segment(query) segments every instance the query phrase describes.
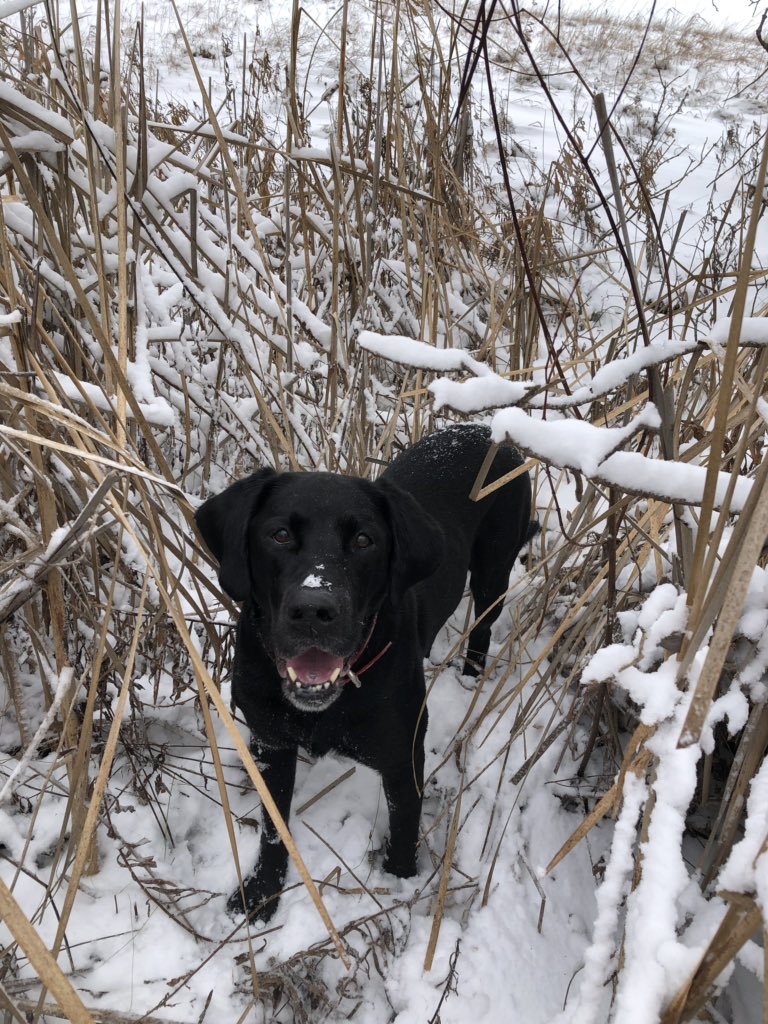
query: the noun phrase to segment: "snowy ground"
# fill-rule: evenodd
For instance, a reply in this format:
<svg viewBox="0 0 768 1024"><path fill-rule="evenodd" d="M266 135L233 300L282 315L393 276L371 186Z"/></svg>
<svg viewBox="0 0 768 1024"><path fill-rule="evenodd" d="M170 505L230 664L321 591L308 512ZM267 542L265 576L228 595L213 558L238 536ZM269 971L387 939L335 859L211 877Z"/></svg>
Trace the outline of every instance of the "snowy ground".
<svg viewBox="0 0 768 1024"><path fill-rule="evenodd" d="M293 867L279 911L268 930L244 929L225 914L225 901L237 881L204 728L193 693L176 694L169 675L165 692L142 689L109 785L108 820L99 830L101 870L82 883L60 959L87 1004L134 1015L149 1014L171 1021L289 1020L299 1006L299 1019L407 1024L523 1021L527 1024L606 1020L611 986L580 988L599 909L595 893L614 834L610 821L594 830L551 875L542 870L582 820L584 809L571 782L579 755L556 741L519 785L512 781L551 722L552 705L544 702L534 722L510 744L514 708L459 748L454 741L474 694L453 664L437 672L465 621L463 605L432 651L430 715L421 871L414 880L396 881L383 872L377 852L386 832L386 809L377 777L361 767L332 758L301 767L294 797L293 834L338 928L354 957L353 969L345 972ZM656 139L667 155L655 182L657 196L669 190L664 229L675 236L681 267L694 266L703 250L708 213L731 195L765 112L759 87L739 91L748 73L729 66L707 71L674 65L632 85L621 98L622 123L636 126L638 158L657 110L663 110ZM67 773L48 756L33 763L13 802L0 808L0 872L30 917L40 903L64 811ZM200 66L223 94L227 48L221 43L260 33L263 47L277 64L287 53L290 3L220 3L187 13ZM564 134L534 83L511 75L504 80L510 135L524 153L513 164L517 185L560 157ZM315 1L305 6L300 52L310 94L312 144L327 148L328 124L321 97L336 75L336 7ZM184 59L171 7L148 11L147 45L159 95L187 102L197 89ZM445 914L431 971L424 964L436 906L440 863L461 788L460 830ZM258 819L258 803L223 729L219 730L233 811L240 818ZM606 323L621 323L627 295L604 274L585 268L583 288L594 287L593 306ZM748 1024L760 1017L753 979L746 975L730 996L734 1020ZM588 145L596 140L590 107L565 87L560 104L570 129L582 121ZM620 57L608 54L589 68L610 102L625 73ZM486 695L508 671L501 694L510 692L538 652L527 648L513 665L500 665L483 686ZM17 763L15 724L0 721L0 786ZM514 615L530 584L520 569L521 583L494 629L494 652L513 629ZM366 58L366 13L353 9L351 60ZM565 247L583 244L579 229L553 198L551 215L561 220ZM236 829L239 854L244 866L255 858L256 834L248 825ZM274 1011L252 1004L251 955L263 989L275 994ZM702 913L690 945L703 943L718 923ZM52 941L57 919L50 905L35 926ZM32 970L22 962L19 974L37 994ZM36 801L42 780L54 772L44 801ZM492 152L494 137L485 125L480 144ZM758 246L765 255L767 227L763 223ZM545 507L550 496L544 483L538 501ZM661 321L653 337L664 336L668 323ZM541 639L552 633L553 623L543 623ZM330 26L318 45L318 24ZM689 905L702 911L692 890ZM647 288L659 284L649 270Z"/></svg>

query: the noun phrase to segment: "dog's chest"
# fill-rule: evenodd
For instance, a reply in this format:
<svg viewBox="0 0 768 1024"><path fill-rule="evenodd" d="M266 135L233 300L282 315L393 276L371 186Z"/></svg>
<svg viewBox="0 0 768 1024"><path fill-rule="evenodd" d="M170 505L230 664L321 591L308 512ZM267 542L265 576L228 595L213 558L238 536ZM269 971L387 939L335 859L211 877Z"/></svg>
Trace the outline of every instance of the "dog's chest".
<svg viewBox="0 0 768 1024"><path fill-rule="evenodd" d="M319 758L331 753L351 758L359 762L365 762L364 752L367 743L366 729L354 726L347 716L338 714L333 715L327 712L324 714L311 716L309 721L302 722L302 727L297 730L299 744L311 757Z"/></svg>

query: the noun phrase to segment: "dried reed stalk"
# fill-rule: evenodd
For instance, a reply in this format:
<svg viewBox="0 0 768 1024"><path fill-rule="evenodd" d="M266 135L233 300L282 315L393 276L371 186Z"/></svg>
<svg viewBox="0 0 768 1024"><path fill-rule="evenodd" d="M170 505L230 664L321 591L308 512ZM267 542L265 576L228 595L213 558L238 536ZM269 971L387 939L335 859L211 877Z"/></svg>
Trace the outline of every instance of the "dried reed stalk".
<svg viewBox="0 0 768 1024"><path fill-rule="evenodd" d="M226 676L233 646L220 612L232 612L193 538L192 504L256 463L374 474L401 447L451 419L431 403L431 372L393 366L359 351L354 342L359 327L469 349L508 380L535 379L540 393L565 401L601 367L633 354L638 337L668 321L687 340L716 304L734 298L734 325L766 278L749 258L762 188L747 213L738 190L724 203L711 238L689 267L680 264L681 221L663 234L664 205L647 211L655 176L616 110L608 111L618 175L613 191L625 200L618 225L606 195L589 191L595 156L578 143L540 65L546 54L572 68L578 43L594 40L630 55L634 75L655 75L648 52L632 50L637 31L619 18L570 19L556 33L531 13L485 25L460 17L443 32L428 6L375 4L364 58L352 3L339 8L339 88L320 102L333 128L327 155L306 148L312 118L299 53L310 24L297 3L281 68L245 40L240 95L218 102L204 81L183 12L174 4L181 49L198 82L200 113L148 97L142 31L135 46L121 31L119 7L100 0L94 63L88 61L73 1L71 55L59 51L57 29L42 22L40 35L0 25L0 78L16 95L0 109L3 180L0 208L0 314L0 342L8 339L13 359L0 365L0 556L8 581L0 592L0 658L22 750L30 750L37 714L53 705L52 680L73 669L82 700L55 713L53 748L67 765L66 783L43 771L31 814L44 814L56 786L65 785L67 804L40 913L66 888L53 950L67 956L66 933L82 876L98 869L95 828L108 812L111 767L122 752L149 759L151 751L129 737L172 673L175 701L196 700L211 749L209 796L221 809L238 872L237 840L212 708L270 814L277 812L214 680ZM592 804L551 863L552 868L622 803L626 776L654 773L650 733L607 681L597 692L577 685L591 655L618 638L620 614L636 610L650 581L670 579L687 591L692 610L681 665L714 633L687 735L696 738L714 700L735 675L738 610L765 538L765 351L735 345L736 325L724 356L696 348L661 365L652 390L665 401L665 435L673 457L708 466L709 485L699 514L640 491L636 497L531 458L543 531L515 596L514 619L443 756L444 764L473 744L483 757L437 814L449 832L445 850L426 837L436 868L421 898L434 901L427 971L453 897L488 900L505 835L496 825L548 750L580 768L568 786ZM567 142L551 168L503 183L472 135L480 92L457 69L467 39L481 71L490 39L509 56L510 74L531 73L566 128ZM713 758L727 782L715 797L704 868L712 881L737 839L749 785L768 743L762 707L754 703L732 764L718 747ZM670 1021L689 1019L708 1004L718 974L761 921L754 903L733 898L726 931L716 933L696 974L669 1007ZM6 888L0 889L4 919L42 979L43 993L17 1007L54 1015L47 988L71 1019L92 1019ZM337 932L283 822L275 819L330 935L322 950L297 953L297 962L315 966L326 956L348 960L354 928L371 928L370 946L385 968L392 954L384 924L411 909L383 898L378 912ZM477 811L472 784L489 771L499 776L495 800L484 805L486 848L475 878L459 881L461 828ZM594 423L622 424L649 400L646 384L629 380L570 411ZM754 479L751 501L722 552L717 543L732 519L722 511L713 530L713 474L722 469ZM257 972L252 945L245 958L252 1001L283 992L300 1020L309 1013L287 963L281 979ZM714 61L712 39L691 25L676 41L645 34L657 55L681 45L702 68ZM624 316L605 327L591 303L589 272L627 296ZM550 212L556 196L578 229L579 245ZM636 847L635 883L641 878L640 846L654 811L647 803ZM497 137L510 153L515 134L497 108ZM19 666L34 666L39 692L33 695L19 680ZM725 33L716 45L740 60L739 43ZM526 754L512 775L507 758L520 741ZM452 635L452 658L466 639L470 621ZM740 160L754 163L756 141L743 140ZM36 131L51 137L30 148L18 140ZM636 450L657 451L655 438L638 435ZM629 250L631 238L643 238L646 263ZM94 746L105 715L110 723L105 747ZM727 240L741 231L745 242L731 252ZM146 789L162 824L162 800ZM105 80L92 70L109 54ZM651 267L664 286L654 297Z"/></svg>

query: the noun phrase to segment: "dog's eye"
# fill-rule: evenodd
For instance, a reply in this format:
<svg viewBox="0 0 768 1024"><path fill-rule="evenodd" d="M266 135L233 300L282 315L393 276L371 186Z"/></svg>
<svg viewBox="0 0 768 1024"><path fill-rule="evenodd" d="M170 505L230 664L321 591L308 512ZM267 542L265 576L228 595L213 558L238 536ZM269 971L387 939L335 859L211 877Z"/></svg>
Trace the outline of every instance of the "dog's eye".
<svg viewBox="0 0 768 1024"><path fill-rule="evenodd" d="M359 532L354 538L352 543L354 548L359 549L370 547L373 543L372 539L365 532Z"/></svg>
<svg viewBox="0 0 768 1024"><path fill-rule="evenodd" d="M280 528L271 535L273 540L278 544L284 545L290 543L291 539L291 533L285 528Z"/></svg>

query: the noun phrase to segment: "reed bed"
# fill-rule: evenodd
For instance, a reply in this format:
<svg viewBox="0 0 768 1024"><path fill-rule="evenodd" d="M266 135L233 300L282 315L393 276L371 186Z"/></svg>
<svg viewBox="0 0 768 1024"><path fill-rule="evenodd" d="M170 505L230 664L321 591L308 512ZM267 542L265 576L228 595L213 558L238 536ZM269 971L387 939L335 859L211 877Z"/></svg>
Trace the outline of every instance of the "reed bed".
<svg viewBox="0 0 768 1024"><path fill-rule="evenodd" d="M667 214L673 96L663 87L655 111L637 95L673 59L712 74L730 61L732 92L755 96L765 59L760 47L692 23L649 34L620 19L549 21L466 10L437 25L430 5L371 3L365 19L347 2L329 28L338 71L322 101L312 99L306 41L319 31L294 5L291 34L281 42L248 36L216 50L227 91L208 88L205 48L177 9L168 30L197 87L182 100L161 101L142 21L130 22L116 1L98 0L87 40L75 5L0 21L0 612L1 700L0 823L11 814L22 833L58 807L44 865L30 855L31 840L0 843L12 883L0 882L0 914L11 938L0 963L0 1004L8 1020L151 1021L173 1001L135 1017L92 1005L68 945L69 919L101 864L99 830L107 830L132 881L212 958L236 947L245 1009L270 1019L325 1020L353 1014L373 973L386 974L402 949L414 904L387 896L380 911L336 928L314 891L329 937L263 971L254 966L257 934L203 935L201 911L217 895L165 876L120 829L113 811L124 793L148 803L170 844L169 777L204 789L238 853L228 794L238 753L265 802L269 797L218 687L230 670L234 614L194 533L192 514L199 500L257 464L375 475L399 448L463 414L433 400L436 371L375 356L356 344L361 329L467 351L502 379L533 383L521 408L558 408L594 426L624 426L652 399L661 414L658 431L638 430L624 449L708 469L701 500L685 503L646 487L624 488L527 449L542 527L503 640L444 758L458 763L459 790L444 793L426 837L435 869L417 899L433 919L426 970L451 906L487 903L505 834L496 827L543 757L556 750L563 804L573 807L573 836L550 864L551 871L594 829L616 820L597 923L607 950L583 992L615 991L621 1020L622 976L642 966L638 915L660 897L650 886L669 843L657 824L671 800L667 777L680 751L694 749L693 789L676 811L703 902L721 910L681 984L660 1007L665 1023L723 1019L728 997L721 975L738 957L754 965L765 925L755 874L720 874L740 843L764 852L759 800L768 733L764 607L758 597L768 529L765 446L768 345L738 332L741 316L764 317L766 272L755 240L764 215L766 131L756 126L724 133L721 166L742 168L728 201L716 203L694 244ZM549 167L529 165L500 86L500 73L533 86L562 126L561 149ZM500 784L487 821L488 848L474 878L454 870L453 855L476 782L464 754L481 747ZM639 672L666 671L689 703L653 720L600 655L618 644ZM578 64L595 39L638 63L634 78L607 110ZM664 333L688 347L569 406L569 396ZM569 75L603 127L602 146L590 146L552 85L554 73ZM158 709L191 707L200 731L182 732L174 749L157 731ZM40 881L36 905L16 901L15 884L29 873ZM733 514L728 500L740 480L753 481L744 513ZM723 345L709 342L713 321L727 313L736 325ZM196 779L195 745L212 749L205 778ZM684 609L665 633L656 620L680 598ZM526 756L508 778L505 759L520 741ZM726 501L715 494L716 471L734 480ZM326 119L326 147L312 143L317 118ZM667 601L654 617L649 603L663 588ZM468 630L454 628L452 657Z"/></svg>

